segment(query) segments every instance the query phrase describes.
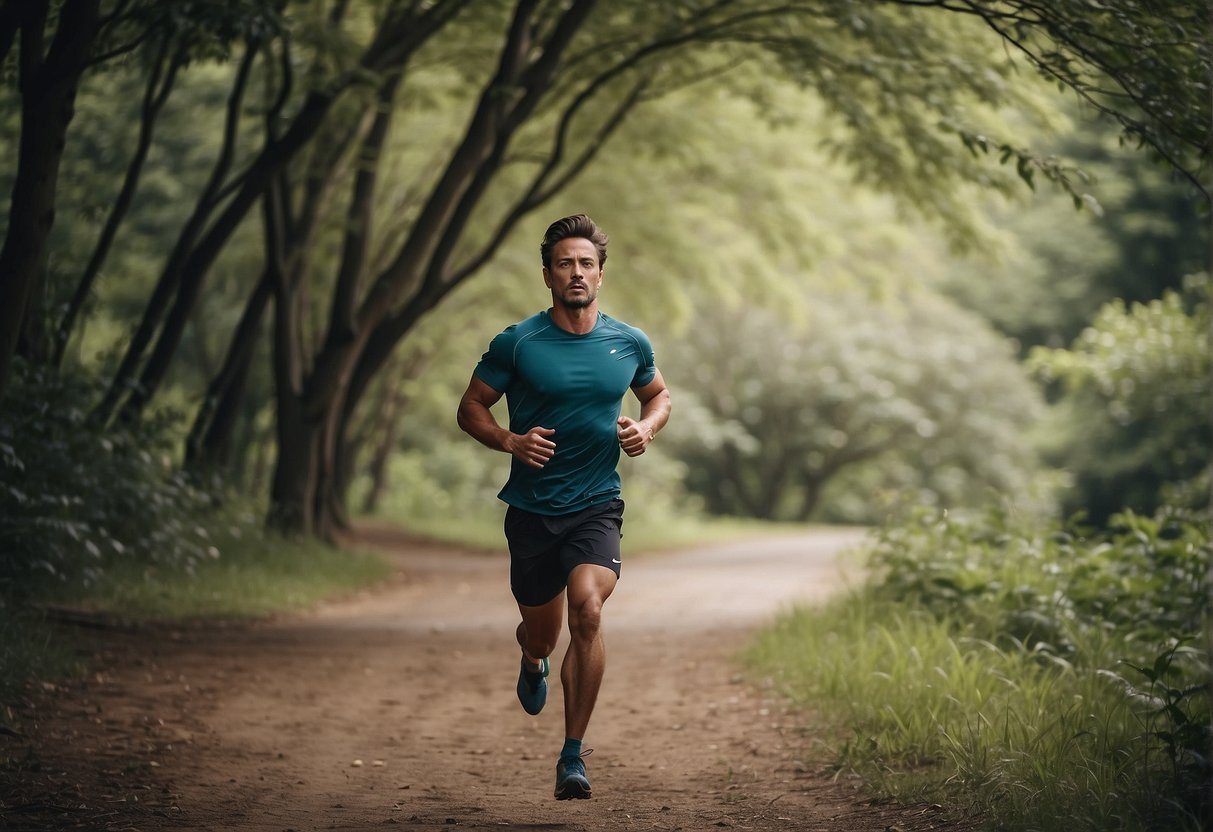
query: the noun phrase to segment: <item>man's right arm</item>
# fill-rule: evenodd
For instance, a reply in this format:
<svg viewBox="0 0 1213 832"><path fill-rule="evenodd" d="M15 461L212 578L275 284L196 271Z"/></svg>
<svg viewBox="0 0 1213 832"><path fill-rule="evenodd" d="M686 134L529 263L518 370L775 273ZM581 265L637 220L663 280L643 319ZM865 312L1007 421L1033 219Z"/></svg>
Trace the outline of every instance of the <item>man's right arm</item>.
<svg viewBox="0 0 1213 832"><path fill-rule="evenodd" d="M516 434L500 426L490 409L503 395L473 374L459 405L457 419L459 426L475 439L490 448L510 454L531 467L542 468L555 452L555 443L548 438L554 434L554 430L536 426L523 435Z"/></svg>

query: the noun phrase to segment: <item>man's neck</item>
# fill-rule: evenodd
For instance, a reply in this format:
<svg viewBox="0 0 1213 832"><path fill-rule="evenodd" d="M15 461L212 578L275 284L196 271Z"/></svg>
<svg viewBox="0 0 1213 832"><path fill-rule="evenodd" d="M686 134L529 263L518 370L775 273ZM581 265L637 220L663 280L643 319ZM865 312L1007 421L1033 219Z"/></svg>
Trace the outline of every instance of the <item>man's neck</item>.
<svg viewBox="0 0 1213 832"><path fill-rule="evenodd" d="M570 308L557 303L553 304L550 314L554 323L560 328L573 334L585 334L592 331L598 320L598 310L596 302L586 307L578 308Z"/></svg>

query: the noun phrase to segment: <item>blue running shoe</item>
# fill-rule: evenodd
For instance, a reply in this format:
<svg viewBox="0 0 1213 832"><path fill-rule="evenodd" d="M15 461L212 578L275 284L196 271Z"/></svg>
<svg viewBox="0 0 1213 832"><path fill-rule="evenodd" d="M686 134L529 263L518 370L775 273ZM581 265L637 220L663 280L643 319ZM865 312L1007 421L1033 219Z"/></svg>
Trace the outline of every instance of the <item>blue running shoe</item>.
<svg viewBox="0 0 1213 832"><path fill-rule="evenodd" d="M581 757L575 756L561 756L558 761L556 768L556 783L554 795L557 800L580 799L588 799L592 797L591 787L587 779L585 765ZM591 752L585 751L582 757Z"/></svg>
<svg viewBox="0 0 1213 832"><path fill-rule="evenodd" d="M517 686L517 694L520 702L527 713L533 715L539 714L546 703L548 685L546 679L549 674L550 667L548 658L542 658L542 671L534 671L529 668L525 654L521 661L520 673Z"/></svg>

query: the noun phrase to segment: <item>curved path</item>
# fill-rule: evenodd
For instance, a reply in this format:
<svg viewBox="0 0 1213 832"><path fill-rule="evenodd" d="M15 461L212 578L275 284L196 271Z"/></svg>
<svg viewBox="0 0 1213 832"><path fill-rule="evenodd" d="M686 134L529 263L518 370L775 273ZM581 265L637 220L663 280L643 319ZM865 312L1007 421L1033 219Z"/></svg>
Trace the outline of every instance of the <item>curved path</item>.
<svg viewBox="0 0 1213 832"><path fill-rule="evenodd" d="M746 638L787 603L822 598L841 587L845 571L835 556L861 537L847 530L768 538L625 560L624 576L605 611L608 672L586 743L596 751L587 761L595 798L557 803L551 796L555 756L563 736L558 675L554 668L549 706L538 718L526 716L513 696L518 654L512 635L516 620L505 558L419 544L382 527L362 530L360 542L391 554L401 573L389 586L302 614L251 625L183 630L156 641L145 631L108 634L97 677L57 695L51 735L70 735L75 757L46 761L71 799L49 786L44 807L31 803L10 818L11 828L74 828L73 817L93 828L255 830L437 829L702 830L708 829L821 830L952 829L935 807L901 808L867 802L855 781L832 779L822 750L805 714L792 714L764 680L747 678L733 657Z"/></svg>

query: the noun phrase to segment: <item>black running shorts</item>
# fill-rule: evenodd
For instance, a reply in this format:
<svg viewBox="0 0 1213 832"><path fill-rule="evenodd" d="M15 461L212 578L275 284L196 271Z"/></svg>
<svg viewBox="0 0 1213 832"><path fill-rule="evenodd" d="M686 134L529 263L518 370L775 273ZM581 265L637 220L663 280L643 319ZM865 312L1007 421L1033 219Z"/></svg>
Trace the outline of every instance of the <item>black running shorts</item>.
<svg viewBox="0 0 1213 832"><path fill-rule="evenodd" d="M523 606L540 606L557 597L565 588L569 575L575 567L584 564L596 564L612 569L618 577L621 570L620 541L622 534L624 503L620 498L569 515L547 516L533 513L511 506L507 510L504 526L511 556L511 588L516 601Z"/></svg>

